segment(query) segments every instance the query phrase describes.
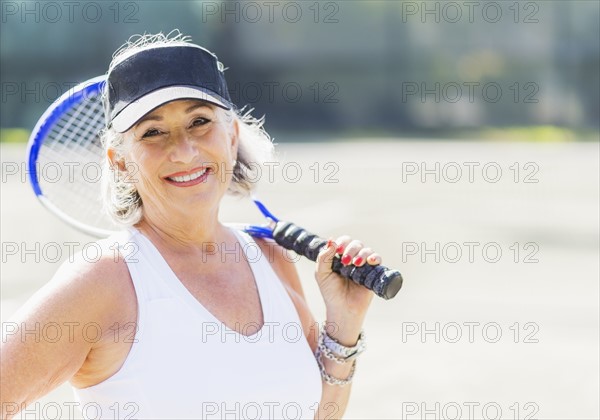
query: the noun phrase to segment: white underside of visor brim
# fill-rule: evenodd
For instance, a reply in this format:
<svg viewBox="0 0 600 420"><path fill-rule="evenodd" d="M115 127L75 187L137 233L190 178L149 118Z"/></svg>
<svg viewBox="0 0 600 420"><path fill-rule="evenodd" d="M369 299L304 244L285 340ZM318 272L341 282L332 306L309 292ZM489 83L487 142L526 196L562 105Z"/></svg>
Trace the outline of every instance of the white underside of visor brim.
<svg viewBox="0 0 600 420"><path fill-rule="evenodd" d="M174 87L169 87L154 91L133 102L123 109L111 122L112 126L117 132L121 133L126 131L130 128L140 119L149 112L166 103L180 99L199 99L214 104L227 110L231 107L215 96L207 91L189 87L176 86Z"/></svg>

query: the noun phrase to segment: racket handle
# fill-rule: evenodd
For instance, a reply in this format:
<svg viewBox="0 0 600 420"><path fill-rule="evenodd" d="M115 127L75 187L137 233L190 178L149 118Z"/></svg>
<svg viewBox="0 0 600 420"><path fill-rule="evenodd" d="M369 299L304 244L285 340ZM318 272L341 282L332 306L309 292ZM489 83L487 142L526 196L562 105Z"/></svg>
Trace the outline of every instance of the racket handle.
<svg viewBox="0 0 600 420"><path fill-rule="evenodd" d="M332 270L344 277L373 291L376 295L385 299L391 299L397 294L401 287L403 282L402 276L398 270L392 270L381 265L372 265L366 264L360 267L352 265L344 266L341 261L340 257L336 255L333 260L332 266ZM287 249L292 250L298 254L302 255L315 262L320 250L326 246L327 241L290 222L278 221L275 226L272 235L275 241L280 245Z"/></svg>

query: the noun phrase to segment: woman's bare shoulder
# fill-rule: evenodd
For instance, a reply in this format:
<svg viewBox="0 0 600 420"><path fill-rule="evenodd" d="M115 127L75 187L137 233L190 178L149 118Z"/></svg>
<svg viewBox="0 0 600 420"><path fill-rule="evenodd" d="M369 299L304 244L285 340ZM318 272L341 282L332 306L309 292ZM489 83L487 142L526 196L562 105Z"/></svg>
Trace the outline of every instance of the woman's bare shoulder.
<svg viewBox="0 0 600 420"><path fill-rule="evenodd" d="M125 262L111 254L110 243L106 241L99 241L97 249L103 251L96 257L90 258L91 253L79 253L63 263L50 281L35 293L10 319L9 323L15 327L13 333L4 340L1 350L3 400L25 405L45 395L62 383L73 378L85 365L91 351L108 340L112 325L116 322L135 321L136 312L135 293ZM102 336L92 340L83 332L84 327L95 326L92 330ZM34 334L24 334L20 331L34 331Z"/></svg>
<svg viewBox="0 0 600 420"><path fill-rule="evenodd" d="M71 259L64 262L49 282L41 289L36 294L51 306L56 301L68 302L67 308L80 314L86 313L101 320L108 315L104 309L111 307L115 309L120 307L120 303L130 302L132 298L135 299L135 291L133 287L127 266L123 258L114 247L114 241L101 240L94 243L95 252L81 253L75 254ZM107 311L115 313L119 311Z"/></svg>

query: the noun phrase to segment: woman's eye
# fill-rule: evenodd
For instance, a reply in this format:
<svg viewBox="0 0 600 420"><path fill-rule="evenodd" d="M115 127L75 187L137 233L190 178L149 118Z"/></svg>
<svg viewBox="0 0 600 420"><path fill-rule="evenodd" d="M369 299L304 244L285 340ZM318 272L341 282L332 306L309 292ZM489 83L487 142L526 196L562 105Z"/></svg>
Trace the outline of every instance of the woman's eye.
<svg viewBox="0 0 600 420"><path fill-rule="evenodd" d="M196 118L192 123L192 126L201 126L206 124L210 122L210 120L206 118L202 117L198 117L200 118Z"/></svg>
<svg viewBox="0 0 600 420"><path fill-rule="evenodd" d="M148 129L142 136L142 138L152 137L160 134L159 130L155 129Z"/></svg>

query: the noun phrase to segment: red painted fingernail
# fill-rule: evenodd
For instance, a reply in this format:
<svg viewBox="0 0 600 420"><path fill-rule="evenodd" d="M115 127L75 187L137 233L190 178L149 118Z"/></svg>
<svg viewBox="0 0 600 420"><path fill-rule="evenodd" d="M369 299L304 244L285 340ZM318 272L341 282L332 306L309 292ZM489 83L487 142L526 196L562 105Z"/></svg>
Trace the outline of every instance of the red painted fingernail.
<svg viewBox="0 0 600 420"><path fill-rule="evenodd" d="M326 247L327 249L331 248L331 247L333 243L333 242L330 238L327 242L327 246Z"/></svg>
<svg viewBox="0 0 600 420"><path fill-rule="evenodd" d="M361 257L356 257L353 262L354 265L357 266L361 264L362 264L363 260Z"/></svg>
<svg viewBox="0 0 600 420"><path fill-rule="evenodd" d="M336 253L340 254L342 253L344 249L344 245L342 244L343 245L339 245L336 249Z"/></svg>
<svg viewBox="0 0 600 420"><path fill-rule="evenodd" d="M347 254L341 258L341 260L342 264L347 265L349 264L351 260L351 256Z"/></svg>

